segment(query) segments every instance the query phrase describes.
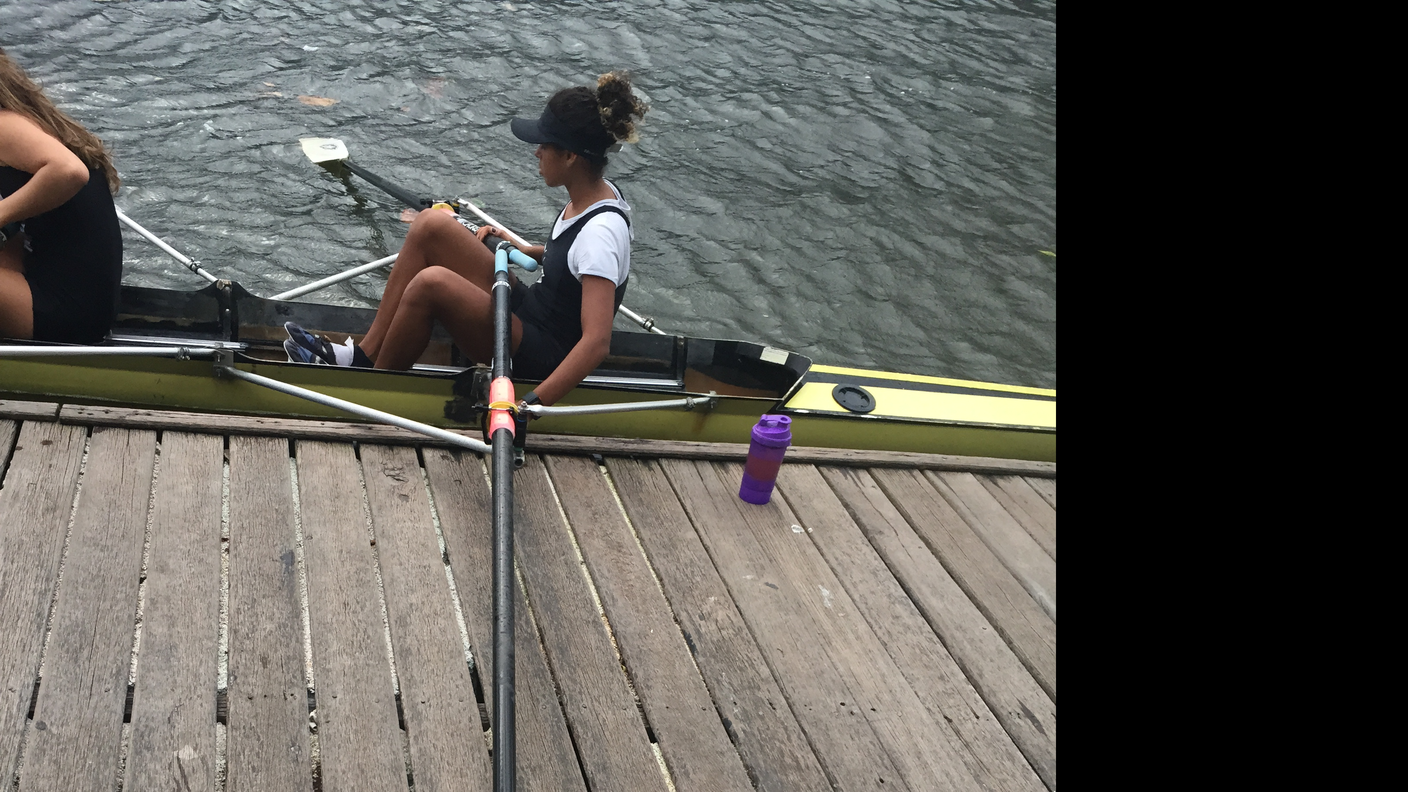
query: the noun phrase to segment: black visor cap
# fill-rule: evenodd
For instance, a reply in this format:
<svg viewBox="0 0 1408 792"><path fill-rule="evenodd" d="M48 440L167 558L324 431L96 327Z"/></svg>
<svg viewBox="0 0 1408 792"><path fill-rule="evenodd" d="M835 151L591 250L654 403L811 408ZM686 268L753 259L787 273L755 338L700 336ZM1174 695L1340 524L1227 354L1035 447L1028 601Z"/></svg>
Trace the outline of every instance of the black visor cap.
<svg viewBox="0 0 1408 792"><path fill-rule="evenodd" d="M511 132L519 139L525 142L536 144L551 144L563 149L598 160L604 158L609 143L600 140L589 142L568 128L549 110L545 109L540 117L536 120L516 118L511 121Z"/></svg>

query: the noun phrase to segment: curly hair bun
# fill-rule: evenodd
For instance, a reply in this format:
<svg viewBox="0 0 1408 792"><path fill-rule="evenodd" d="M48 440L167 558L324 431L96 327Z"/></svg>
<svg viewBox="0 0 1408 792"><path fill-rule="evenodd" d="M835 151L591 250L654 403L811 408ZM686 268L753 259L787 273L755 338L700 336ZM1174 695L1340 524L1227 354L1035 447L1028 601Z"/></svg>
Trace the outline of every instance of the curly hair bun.
<svg viewBox="0 0 1408 792"><path fill-rule="evenodd" d="M598 108L603 127L618 142L635 142L640 138L634 119L641 119L650 108L632 92L629 73L622 71L612 71L599 76L596 93Z"/></svg>

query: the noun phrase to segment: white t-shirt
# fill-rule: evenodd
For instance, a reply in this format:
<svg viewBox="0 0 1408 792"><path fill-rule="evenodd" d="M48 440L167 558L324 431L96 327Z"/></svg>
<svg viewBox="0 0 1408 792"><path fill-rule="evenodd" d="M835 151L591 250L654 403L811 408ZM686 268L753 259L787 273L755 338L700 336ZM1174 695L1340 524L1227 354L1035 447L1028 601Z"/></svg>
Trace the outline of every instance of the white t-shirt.
<svg viewBox="0 0 1408 792"><path fill-rule="evenodd" d="M618 287L624 281L630 272L630 250L633 234L625 218L613 212L603 212L589 220L579 233L569 252L568 263L570 272L580 282L583 275L593 275L606 278ZM612 206L620 209L627 217L631 217L631 208L611 182L606 181L616 198L596 202L572 218L565 220L561 211L552 230L552 239L556 239L591 212L602 206Z"/></svg>

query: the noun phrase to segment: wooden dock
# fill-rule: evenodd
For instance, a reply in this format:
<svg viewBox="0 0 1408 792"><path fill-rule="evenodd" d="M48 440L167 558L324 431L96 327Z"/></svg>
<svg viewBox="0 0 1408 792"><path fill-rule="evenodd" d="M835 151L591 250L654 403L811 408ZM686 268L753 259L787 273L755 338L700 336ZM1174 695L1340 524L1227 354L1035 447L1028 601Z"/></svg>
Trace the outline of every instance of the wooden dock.
<svg viewBox="0 0 1408 792"><path fill-rule="evenodd" d="M490 492L484 460L393 428L0 401L0 792L490 790ZM526 466L516 473L518 780L525 791L1039 790L1056 788L1055 464L936 456L791 449L771 504L755 507L737 499L744 446L532 437Z"/></svg>

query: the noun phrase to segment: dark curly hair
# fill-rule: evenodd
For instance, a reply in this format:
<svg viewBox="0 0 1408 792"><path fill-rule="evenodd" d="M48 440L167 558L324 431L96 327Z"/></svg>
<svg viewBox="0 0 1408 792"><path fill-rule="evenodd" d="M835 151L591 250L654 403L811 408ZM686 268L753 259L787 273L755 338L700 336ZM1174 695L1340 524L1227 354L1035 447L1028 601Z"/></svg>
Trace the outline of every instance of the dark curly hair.
<svg viewBox="0 0 1408 792"><path fill-rule="evenodd" d="M639 135L635 119L643 118L649 107L632 92L629 73L622 71L613 71L599 76L596 88L580 86L560 90L549 99L547 107L561 122L584 140L594 143L594 147L606 152L613 144L623 142L637 142ZM604 172L608 161L604 152L600 157L584 155L595 173L599 175Z"/></svg>

